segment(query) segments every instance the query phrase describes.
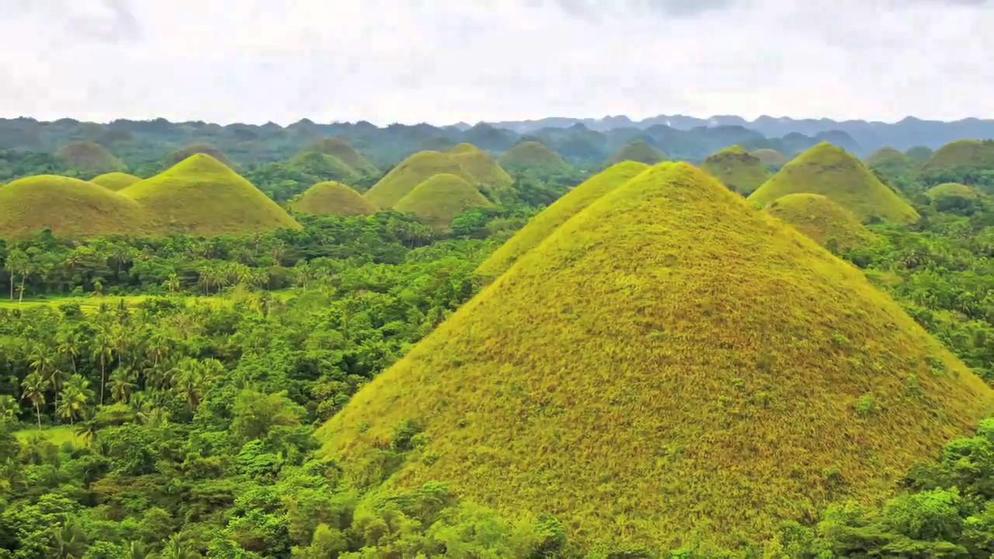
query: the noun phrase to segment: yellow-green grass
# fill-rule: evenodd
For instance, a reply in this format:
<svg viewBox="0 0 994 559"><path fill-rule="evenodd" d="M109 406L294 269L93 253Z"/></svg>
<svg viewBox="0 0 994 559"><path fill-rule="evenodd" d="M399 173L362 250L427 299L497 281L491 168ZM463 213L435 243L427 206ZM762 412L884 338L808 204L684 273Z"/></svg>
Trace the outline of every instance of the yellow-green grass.
<svg viewBox="0 0 994 559"><path fill-rule="evenodd" d="M95 313L102 307L113 308L123 304L129 307L134 307L157 297L153 295L106 295L94 296L79 296L57 297L36 299L30 298L20 301L16 300L0 299L0 309L7 310L26 310L38 307L58 307L64 305L78 305L83 312L90 313ZM224 297L212 296L178 296L172 295L170 300L180 300L189 305L197 304L209 305L216 308L232 304L231 300Z"/></svg>
<svg viewBox="0 0 994 559"><path fill-rule="evenodd" d="M332 215L343 216L370 215L377 211L376 207L355 190L348 186L339 182L327 181L315 184L290 203L290 207L295 211L312 215Z"/></svg>
<svg viewBox="0 0 994 559"><path fill-rule="evenodd" d="M317 176L329 180L342 181L354 183L362 178L362 174L335 156L315 151L307 151L299 154L290 160L290 166L310 175Z"/></svg>
<svg viewBox="0 0 994 559"><path fill-rule="evenodd" d="M206 154L195 154L163 172L126 188L119 193L136 201L143 207L154 230L160 233L187 233L203 235L237 234L300 227L284 210L249 182L219 161Z"/></svg>
<svg viewBox="0 0 994 559"><path fill-rule="evenodd" d="M567 170L569 166L560 155L540 142L536 141L524 141L513 146L498 159L499 166L513 174L518 174L530 171L547 174L561 172Z"/></svg>
<svg viewBox="0 0 994 559"><path fill-rule="evenodd" d="M481 191L492 196L505 191L513 182L512 177L492 159L489 155L470 144L460 144L447 151L423 151L412 155L400 163L389 172L365 194L368 199L379 207L386 209L392 208L418 185L437 174L446 173L458 175Z"/></svg>
<svg viewBox="0 0 994 559"><path fill-rule="evenodd" d="M573 189L532 219L510 239L489 256L477 269L477 274L488 279L495 278L510 268L522 255L536 247L563 224L601 197L649 168L646 164L633 161L622 161L591 177Z"/></svg>
<svg viewBox="0 0 994 559"><path fill-rule="evenodd" d="M907 155L896 149L889 147L885 147L876 151L867 158L866 162L868 166L873 167L879 166L906 165L910 165L910 160Z"/></svg>
<svg viewBox="0 0 994 559"><path fill-rule="evenodd" d="M88 175L104 173L124 168L124 163L99 143L87 142L74 142L64 145L57 153L57 157L67 166Z"/></svg>
<svg viewBox="0 0 994 559"><path fill-rule="evenodd" d="M925 165L925 171L936 171L961 169L970 170L994 170L994 140L961 140L947 144L934 153Z"/></svg>
<svg viewBox="0 0 994 559"><path fill-rule="evenodd" d="M410 213L439 231L447 229L455 217L471 209L494 206L474 186L458 175L443 173L435 175L418 185L395 205L394 209L400 212Z"/></svg>
<svg viewBox="0 0 994 559"><path fill-rule="evenodd" d="M788 194L801 193L823 194L853 213L864 222L880 219L900 223L909 223L919 220L919 214L900 196L884 184L859 160L844 150L828 143L821 143L806 151L787 164L776 174L749 196L749 200L760 206L764 206Z"/></svg>
<svg viewBox="0 0 994 559"><path fill-rule="evenodd" d="M613 164L625 161L632 161L652 165L668 159L668 156L662 151L642 140L638 140L629 143L624 146L609 158L609 164Z"/></svg>
<svg viewBox="0 0 994 559"><path fill-rule="evenodd" d="M59 237L76 238L134 233L146 231L146 219L142 208L131 199L92 183L72 178L50 175L39 175L16 180L0 190L0 238L21 238L48 229Z"/></svg>
<svg viewBox="0 0 994 559"><path fill-rule="evenodd" d="M933 200L944 198L958 198L968 200L976 200L981 197L980 193L975 189L967 185L956 183L944 183L933 187L926 191L926 196Z"/></svg>
<svg viewBox="0 0 994 559"><path fill-rule="evenodd" d="M765 211L788 224L834 253L843 253L853 249L867 246L877 240L876 236L863 225L855 215L823 195L807 193L797 193L788 195L776 200L765 208Z"/></svg>
<svg viewBox="0 0 994 559"><path fill-rule="evenodd" d="M119 191L133 184L142 180L140 177L130 174L122 172L109 172L94 177L89 181L98 185L113 191Z"/></svg>
<svg viewBox="0 0 994 559"><path fill-rule="evenodd" d="M877 502L891 494L912 464L933 457L949 439L967 432L994 407L993 391L856 270L792 228L756 210L705 173L684 163L660 164L609 193L569 220L414 348L406 357L368 384L318 432L326 455L338 459L353 482L366 483L401 426L418 426L417 446L384 484L388 491L440 480L465 497L507 512L551 513L562 521L572 540L587 548L649 547L657 550L704 541L726 546L770 538L782 520L808 518L833 500Z"/></svg>
<svg viewBox="0 0 994 559"><path fill-rule="evenodd" d="M196 154L202 154L207 155L229 167L233 167L231 160L219 149L209 144L200 143L188 145L171 153L166 159L167 164L171 166L181 162Z"/></svg>
<svg viewBox="0 0 994 559"><path fill-rule="evenodd" d="M777 150L769 148L762 148L751 151L751 154L762 162L767 167L773 169L778 169L790 161L789 157Z"/></svg>
<svg viewBox="0 0 994 559"><path fill-rule="evenodd" d="M335 157L342 162L361 174L368 176L375 176L379 174L379 169L369 160L355 149L347 140L340 138L325 138L315 143L311 150L317 152L326 154Z"/></svg>
<svg viewBox="0 0 994 559"><path fill-rule="evenodd" d="M769 178L770 174L765 164L740 146L732 146L714 153L704 161L702 168L709 172L729 188L736 192L748 196Z"/></svg>
<svg viewBox="0 0 994 559"><path fill-rule="evenodd" d="M76 432L74 427L68 426L46 427L25 429L14 432L15 436L20 443L26 444L33 440L40 438L59 447L67 443L71 444L76 447L83 447L88 445L87 439Z"/></svg>

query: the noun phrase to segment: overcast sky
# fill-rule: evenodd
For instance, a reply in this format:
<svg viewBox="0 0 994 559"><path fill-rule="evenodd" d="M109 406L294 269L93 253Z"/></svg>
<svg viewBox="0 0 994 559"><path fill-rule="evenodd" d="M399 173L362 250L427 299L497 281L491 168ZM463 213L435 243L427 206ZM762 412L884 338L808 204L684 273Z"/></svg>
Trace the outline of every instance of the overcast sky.
<svg viewBox="0 0 994 559"><path fill-rule="evenodd" d="M0 116L64 117L102 121L123 118L291 123L305 116L319 122L368 120L377 124L468 121L619 114L635 117L680 113L701 116L716 114L811 116L897 120L909 114L925 118L994 117L994 0L392 0L0 0Z"/></svg>

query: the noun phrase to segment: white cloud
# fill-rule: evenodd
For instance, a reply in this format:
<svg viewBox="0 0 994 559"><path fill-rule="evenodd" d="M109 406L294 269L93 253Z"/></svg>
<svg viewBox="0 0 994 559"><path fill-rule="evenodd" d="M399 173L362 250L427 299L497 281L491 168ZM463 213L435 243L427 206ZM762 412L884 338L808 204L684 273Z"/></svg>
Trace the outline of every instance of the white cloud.
<svg viewBox="0 0 994 559"><path fill-rule="evenodd" d="M663 113L819 116L892 120L910 114L933 119L994 115L994 33L994 4L975 0L816 0L809 2L766 0L634 0L611 2L592 0L451 1L359 0L350 1L200 0L0 0L0 30L6 41L0 55L0 114L107 120L120 117L287 123L306 116L317 121L366 119L377 123L430 121L435 123L541 117L550 115L597 116L622 113L637 117Z"/></svg>

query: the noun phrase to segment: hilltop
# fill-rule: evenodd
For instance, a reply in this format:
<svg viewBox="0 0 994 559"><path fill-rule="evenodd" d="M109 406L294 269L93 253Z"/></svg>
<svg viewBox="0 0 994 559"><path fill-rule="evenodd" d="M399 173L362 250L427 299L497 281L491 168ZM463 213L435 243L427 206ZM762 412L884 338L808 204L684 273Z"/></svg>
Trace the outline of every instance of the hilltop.
<svg viewBox="0 0 994 559"><path fill-rule="evenodd" d="M643 546L658 549L699 541L728 545L769 538L783 519L800 519L833 500L852 498L868 504L889 494L913 464L935 454L949 438L965 432L994 406L994 392L857 271L785 224L760 213L704 173L686 164L661 164L608 193L561 226L420 343L405 358L370 382L319 431L326 455L339 460L350 479L378 483L377 473L388 463L386 487L400 489L438 480L466 498L503 510L554 514L580 546L603 550ZM414 448L404 455L390 454L392 448Z"/></svg>
<svg viewBox="0 0 994 559"><path fill-rule="evenodd" d="M967 185L956 183L944 183L933 187L926 191L925 195L937 210L956 213L970 214L980 207L982 202L982 196L977 190Z"/></svg>
<svg viewBox="0 0 994 559"><path fill-rule="evenodd" d="M570 168L569 164L558 154L540 142L536 141L524 141L513 146L498 159L498 164L507 171L513 174L519 174L530 171L542 175L546 175L564 172Z"/></svg>
<svg viewBox="0 0 994 559"><path fill-rule="evenodd" d="M893 148L885 147L875 152L866 159L866 163L869 168L883 176L889 179L900 177L909 173L914 169L915 165L912 159L905 154Z"/></svg>
<svg viewBox="0 0 994 559"><path fill-rule="evenodd" d="M142 210L135 202L103 187L79 179L50 175L39 175L16 180L0 189L0 236L7 238L17 238L27 236L48 229L57 236L75 238L132 233L143 230L145 222Z"/></svg>
<svg viewBox="0 0 994 559"><path fill-rule="evenodd" d="M786 195L796 193L811 193L825 195L841 206L852 212L864 222L879 219L902 223L914 222L919 218L918 213L896 193L884 184L856 158L844 150L827 143L821 143L804 152L785 166L751 195L748 199L762 207Z"/></svg>
<svg viewBox="0 0 994 559"><path fill-rule="evenodd" d="M95 177L88 181L113 191L119 191L128 186L142 180L140 177L130 174L122 172L108 172Z"/></svg>
<svg viewBox="0 0 994 559"><path fill-rule="evenodd" d="M73 142L62 147L56 154L57 158L69 168L79 171L88 176L123 169L125 164L102 145L92 142Z"/></svg>
<svg viewBox="0 0 994 559"><path fill-rule="evenodd" d="M342 138L326 138L317 142L312 146L311 151L325 154L336 158L359 174L367 176L377 176L380 172L376 165L359 152L346 140Z"/></svg>
<svg viewBox="0 0 994 559"><path fill-rule="evenodd" d="M119 192L123 195L137 201L144 209L158 232L209 235L231 234L267 231L284 228L300 227L285 211L245 179L217 160L207 154L195 154L157 175L134 184Z"/></svg>
<svg viewBox="0 0 994 559"><path fill-rule="evenodd" d="M873 243L876 238L851 212L840 206L827 197L820 194L798 193L788 195L776 200L765 208L766 212L787 223L832 252L838 254Z"/></svg>
<svg viewBox="0 0 994 559"><path fill-rule="evenodd" d="M781 152L770 148L763 148L754 150L750 153L768 168L776 170L780 168L784 165L789 162L790 158Z"/></svg>
<svg viewBox="0 0 994 559"><path fill-rule="evenodd" d="M610 191L622 185L648 168L647 164L631 161L626 161L616 164L591 177L573 189L536 216L498 249L477 268L477 273L483 277L493 279L506 271L524 254L537 246L564 223Z"/></svg>
<svg viewBox="0 0 994 559"><path fill-rule="evenodd" d="M642 140L638 140L633 142L629 142L611 156L609 160L609 164L613 164L625 161L632 161L652 165L668 159L668 156L662 151Z"/></svg>
<svg viewBox="0 0 994 559"><path fill-rule="evenodd" d="M443 230L449 227L454 218L468 210L494 206L474 186L458 175L443 173L433 176L417 186L393 207L397 211L413 214L434 228Z"/></svg>
<svg viewBox="0 0 994 559"><path fill-rule="evenodd" d="M423 151L412 155L400 163L389 172L366 193L366 197L380 208L389 209L421 183L437 174L448 173L457 175L491 197L499 194L509 188L514 180L488 154L469 144L460 144L447 151Z"/></svg>
<svg viewBox="0 0 994 559"><path fill-rule="evenodd" d="M327 181L313 185L290 204L291 209L299 212L314 215L335 215L340 216L369 215L376 212L376 207L351 187L335 181Z"/></svg>
<svg viewBox="0 0 994 559"><path fill-rule="evenodd" d="M194 155L200 154L207 155L229 167L234 167L232 162L221 150L214 146L209 144L198 143L186 146L171 153L166 159L167 164L171 166L179 163Z"/></svg>
<svg viewBox="0 0 994 559"><path fill-rule="evenodd" d="M931 173L955 171L994 171L994 140L960 140L948 144L935 151L925 164L924 170Z"/></svg>
<svg viewBox="0 0 994 559"><path fill-rule="evenodd" d="M741 147L736 145L721 150L710 156L704 161L702 168L710 173L735 192L748 196L769 178L769 173L762 161Z"/></svg>
<svg viewBox="0 0 994 559"><path fill-rule="evenodd" d="M323 180L350 183L354 183L364 177L361 173L335 156L315 151L307 151L294 156L289 162L289 167L309 176L319 177Z"/></svg>

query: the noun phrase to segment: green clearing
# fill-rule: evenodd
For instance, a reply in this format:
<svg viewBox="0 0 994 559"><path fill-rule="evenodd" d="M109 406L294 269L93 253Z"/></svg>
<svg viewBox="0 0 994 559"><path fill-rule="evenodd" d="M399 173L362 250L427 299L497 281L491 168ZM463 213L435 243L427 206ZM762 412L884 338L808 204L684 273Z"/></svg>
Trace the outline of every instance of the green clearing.
<svg viewBox="0 0 994 559"><path fill-rule="evenodd" d="M76 432L75 428L71 426L57 426L53 427L32 428L15 431L14 436L23 444L40 437L48 442L60 447L64 444L69 443L78 448L88 446L87 440Z"/></svg>

